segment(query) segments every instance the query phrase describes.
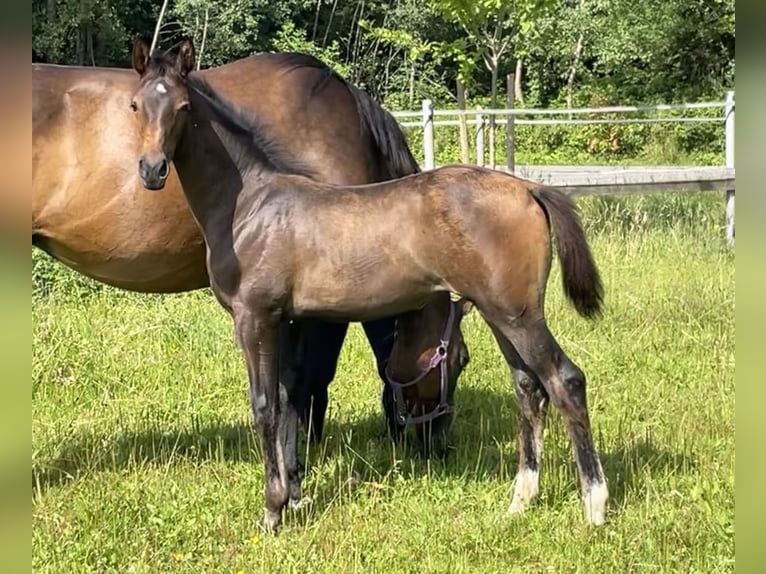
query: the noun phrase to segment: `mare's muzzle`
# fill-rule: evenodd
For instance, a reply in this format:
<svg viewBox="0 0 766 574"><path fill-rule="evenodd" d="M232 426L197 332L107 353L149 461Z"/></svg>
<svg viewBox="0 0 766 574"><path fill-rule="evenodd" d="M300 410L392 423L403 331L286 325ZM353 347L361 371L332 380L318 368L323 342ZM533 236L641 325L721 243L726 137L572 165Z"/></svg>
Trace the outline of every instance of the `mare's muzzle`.
<svg viewBox="0 0 766 574"><path fill-rule="evenodd" d="M163 188L169 174L169 164L167 159L164 154L153 158L143 157L139 160L139 175L145 187L151 190L159 190Z"/></svg>

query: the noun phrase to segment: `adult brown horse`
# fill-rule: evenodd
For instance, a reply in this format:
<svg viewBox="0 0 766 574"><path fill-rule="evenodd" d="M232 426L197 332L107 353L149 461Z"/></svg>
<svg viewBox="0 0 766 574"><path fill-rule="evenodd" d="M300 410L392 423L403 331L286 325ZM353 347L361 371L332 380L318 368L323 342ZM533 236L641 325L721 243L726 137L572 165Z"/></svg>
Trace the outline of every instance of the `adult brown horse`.
<svg viewBox="0 0 766 574"><path fill-rule="evenodd" d="M401 314L397 319L395 341L386 370L387 384L383 396L384 410L388 418L389 428L395 432L407 423L413 424L419 443L427 454L434 452L439 455L446 454L447 433L454 415L454 395L458 378L471 359L464 343L460 325L463 317L470 311L472 305L465 297L453 302L449 293L440 292L434 295L428 303L421 308Z"/></svg>
<svg viewBox="0 0 766 574"><path fill-rule="evenodd" d="M168 162L173 162L183 184L183 191L206 240L211 286L220 303L233 316L236 338L247 363L254 421L261 440L265 473L265 511L262 523L267 529L279 528L283 507L301 503L301 484L294 438L297 424L279 377L279 328L292 318L316 317L341 320L367 320L420 308L438 291L457 292L473 303L490 326L513 373L521 406L520 461L510 510L522 511L537 494L544 421L548 399L561 410L574 446L586 518L595 525L604 522L608 493L602 467L593 443L583 373L564 353L548 329L543 312L545 289L551 263L551 230L557 239L565 293L581 315L596 316L602 305L602 285L573 202L561 191L478 167L448 167L387 182L360 186L332 186L304 176L311 168L295 162L268 138L258 122L227 102L202 78L191 73L193 58L191 43L183 44L176 58L160 53L149 56L147 43L139 42L134 47L134 66L141 79L131 105L143 144L137 155L131 145L124 151L124 169L136 168L147 190L160 190L165 186Z"/></svg>
<svg viewBox="0 0 766 574"><path fill-rule="evenodd" d="M170 168L163 194L146 194L136 171L125 166L122 157L126 147L137 154L145 143L133 117L124 113L138 84L134 71L33 64L33 162L32 243L80 273L118 287L135 291L166 293L196 289L208 285L203 238L189 210L176 174ZM274 53L254 56L198 74L238 105L259 117L270 140L277 142L310 168L316 180L339 184L359 184L399 177L419 170L396 121L365 93L350 85L315 58L301 54ZM333 377L348 324L321 322L306 335L303 379L307 379L306 394L295 397L305 421L313 401L312 436L320 439L327 402L327 388ZM363 326L376 358L381 378L393 342L394 318L364 322Z"/></svg>

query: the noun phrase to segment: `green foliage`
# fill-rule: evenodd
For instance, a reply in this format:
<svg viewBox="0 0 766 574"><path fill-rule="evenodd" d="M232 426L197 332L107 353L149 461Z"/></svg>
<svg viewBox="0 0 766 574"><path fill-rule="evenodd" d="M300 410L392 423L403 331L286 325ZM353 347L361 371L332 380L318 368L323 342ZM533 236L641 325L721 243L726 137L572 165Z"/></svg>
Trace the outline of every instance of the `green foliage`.
<svg viewBox="0 0 766 574"><path fill-rule="evenodd" d="M339 41L333 40L328 46L320 47L306 38L306 31L297 29L295 25L292 21L286 21L277 32L273 42L273 48L278 51L289 52L301 52L313 55L333 68L336 72L345 77L348 76L350 71L347 64L343 61Z"/></svg>
<svg viewBox="0 0 766 574"><path fill-rule="evenodd" d="M106 0L61 0L54 2L34 0L32 5L33 57L45 61L60 63L86 65L108 65L114 61L123 60L128 43L128 32L119 9Z"/></svg>
<svg viewBox="0 0 766 574"><path fill-rule="evenodd" d="M206 12L208 20L207 33L202 62L203 67L220 65L256 52L268 50L278 28L277 23L289 21L296 9L304 4L302 0L285 0L281 1L259 0L175 0L170 20L175 19L179 22L182 34L195 38L199 49L203 32Z"/></svg>
<svg viewBox="0 0 766 574"><path fill-rule="evenodd" d="M291 49L314 53L392 108L414 108L424 96L454 106L455 78L460 78L474 98L490 96L494 69L499 78L515 70L518 58L523 62L521 84L526 105L547 106L563 102L571 75L571 95L578 104L650 103L717 98L734 85L734 0L522 0L511 2L496 0L355 0L351 2L310 2L306 0L171 0L162 28L159 46L171 49L183 35L192 37L200 50L206 15L208 20L201 66L215 66L258 51ZM136 32L151 37L161 3L152 0L118 3L108 0L33 0L33 61L128 66L131 38ZM576 59L573 54L581 38L581 53Z"/></svg>
<svg viewBox="0 0 766 574"><path fill-rule="evenodd" d="M33 299L55 296L67 298L82 299L104 291L107 287L103 284L77 273L58 262L39 249L32 249L32 291Z"/></svg>

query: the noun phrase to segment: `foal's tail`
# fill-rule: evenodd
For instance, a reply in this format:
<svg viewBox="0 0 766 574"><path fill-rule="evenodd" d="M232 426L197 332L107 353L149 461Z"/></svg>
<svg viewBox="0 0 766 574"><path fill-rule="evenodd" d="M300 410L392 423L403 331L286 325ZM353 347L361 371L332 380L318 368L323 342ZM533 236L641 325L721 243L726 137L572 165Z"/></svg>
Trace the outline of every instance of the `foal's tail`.
<svg viewBox="0 0 766 574"><path fill-rule="evenodd" d="M350 83L346 83L347 87L353 96L362 122L371 135L382 157L382 163L389 178L394 179L420 172L420 168L407 143L405 135L395 118L368 94Z"/></svg>
<svg viewBox="0 0 766 574"><path fill-rule="evenodd" d="M592 318L600 316L603 299L603 287L600 276L584 233L576 207L571 198L558 189L551 187L538 187L529 191L546 212L549 222L553 230L562 271L563 288L567 297L582 316Z"/></svg>

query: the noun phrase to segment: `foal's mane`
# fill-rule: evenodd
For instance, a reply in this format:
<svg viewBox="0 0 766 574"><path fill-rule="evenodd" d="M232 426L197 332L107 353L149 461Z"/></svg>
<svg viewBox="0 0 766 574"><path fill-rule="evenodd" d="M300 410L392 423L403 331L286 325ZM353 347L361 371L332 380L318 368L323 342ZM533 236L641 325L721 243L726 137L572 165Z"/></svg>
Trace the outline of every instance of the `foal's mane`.
<svg viewBox="0 0 766 574"><path fill-rule="evenodd" d="M185 80L187 87L201 96L216 114L218 120L231 132L244 138L255 155L270 168L279 173L300 175L312 178L316 176L316 171L306 163L293 157L281 143L268 136L265 126L253 115L226 99L203 78L195 73L190 73ZM147 73L159 78L175 70L175 60L168 54L156 51L152 56L147 67ZM251 161L255 162L256 157L252 156Z"/></svg>

